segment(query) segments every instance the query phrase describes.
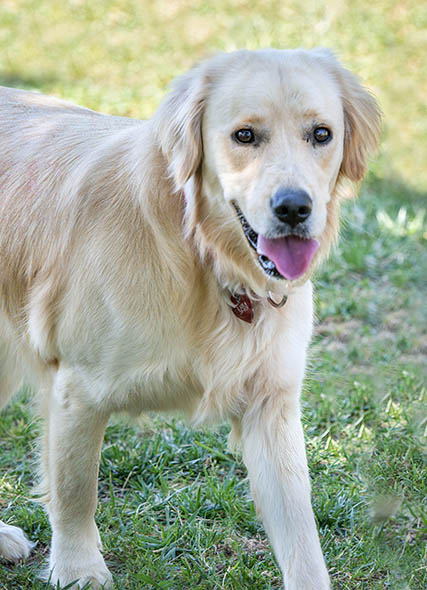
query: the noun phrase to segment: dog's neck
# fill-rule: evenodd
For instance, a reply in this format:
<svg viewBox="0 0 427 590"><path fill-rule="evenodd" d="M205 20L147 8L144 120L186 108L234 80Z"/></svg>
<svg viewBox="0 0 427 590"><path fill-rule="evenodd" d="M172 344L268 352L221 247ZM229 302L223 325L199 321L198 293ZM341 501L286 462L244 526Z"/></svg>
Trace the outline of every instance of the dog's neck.
<svg viewBox="0 0 427 590"><path fill-rule="evenodd" d="M243 286L237 290L227 289L230 302L231 303L230 308L234 315L241 320L248 323L252 323L254 319L254 313L255 307L260 298L258 297L250 290ZM283 295L277 302L270 291L265 299L275 308L280 308L284 306L287 300L287 295ZM181 197L186 204L187 203L185 190L179 192Z"/></svg>

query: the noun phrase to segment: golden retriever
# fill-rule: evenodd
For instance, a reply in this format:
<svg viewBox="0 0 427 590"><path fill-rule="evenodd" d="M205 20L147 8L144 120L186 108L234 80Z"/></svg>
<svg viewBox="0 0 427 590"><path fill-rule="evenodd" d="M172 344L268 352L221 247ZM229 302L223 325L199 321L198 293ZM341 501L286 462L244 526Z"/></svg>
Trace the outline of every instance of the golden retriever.
<svg viewBox="0 0 427 590"><path fill-rule="evenodd" d="M231 421L233 439L240 441L254 499L284 577L286 590L327 590L330 585L312 511L299 401L307 347L312 333L312 270L324 259L337 234L339 206L345 180L361 181L380 134L380 114L376 101L327 49L238 51L209 59L178 79L152 119L144 122L108 116L34 93L5 88L1 90L0 213L0 399L3 406L24 381L36 384L38 404L45 423L41 461L41 487L53 533L49 564L52 583L111 587L112 579L101 554L101 541L95 522L98 465L105 426L112 412L185 411L196 424L210 419ZM9 561L26 557L32 546L19 528L0 524L0 555Z"/></svg>

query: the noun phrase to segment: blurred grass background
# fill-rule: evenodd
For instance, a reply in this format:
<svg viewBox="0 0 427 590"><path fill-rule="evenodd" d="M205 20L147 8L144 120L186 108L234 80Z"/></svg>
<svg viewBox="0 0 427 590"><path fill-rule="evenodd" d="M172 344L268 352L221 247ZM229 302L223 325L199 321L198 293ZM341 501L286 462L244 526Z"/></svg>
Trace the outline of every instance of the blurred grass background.
<svg viewBox="0 0 427 590"><path fill-rule="evenodd" d="M427 77L425 73L425 57L427 53L427 9L425 3L418 0L359 0L301 1L297 0L218 0L214 1L174 0L71 0L58 2L53 0L3 0L0 4L0 83L36 89L57 95L109 113L144 118L152 114L164 93L167 83L198 60L214 52L239 48L325 46L332 48L349 68L356 72L378 97L385 115L384 140L380 158L374 168L380 176L396 177L421 190L427 187Z"/></svg>
<svg viewBox="0 0 427 590"><path fill-rule="evenodd" d="M312 347L310 368L304 395L304 420L313 485L313 504L335 590L422 590L426 589L425 544L427 526L425 461L426 291L425 213L427 192L427 74L427 7L417 0L295 1L218 0L201 2L186 0L2 0L0 4L0 84L41 91L111 114L145 118L152 115L172 78L188 69L195 61L218 51L241 48L330 46L376 95L384 112L383 143L358 200L346 205L340 246L316 278L318 326ZM100 475L100 503L97 517L102 533L106 556L118 589L278 590L281 579L249 498L243 465L226 452L226 426L216 432L190 431L178 420L156 419L141 429L114 421L107 430ZM22 527L38 544L30 561L15 568L0 563L0 590L42 590L46 586L35 577L48 551L50 532L44 511L27 501L34 478L31 466L39 425L31 420L24 393L0 419L0 501L4 519Z"/></svg>

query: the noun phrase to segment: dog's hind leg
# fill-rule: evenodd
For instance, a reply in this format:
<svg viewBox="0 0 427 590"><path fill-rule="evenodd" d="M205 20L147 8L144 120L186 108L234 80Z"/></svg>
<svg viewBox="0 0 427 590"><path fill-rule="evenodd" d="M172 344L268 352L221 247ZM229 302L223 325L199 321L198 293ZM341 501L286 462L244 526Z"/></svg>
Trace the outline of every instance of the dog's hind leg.
<svg viewBox="0 0 427 590"><path fill-rule="evenodd" d="M330 590L329 579L322 554L311 504L309 479L302 426L300 420L298 403L292 401L285 405L286 392L276 397L272 397L247 410L242 420L241 429L243 448L243 457L247 467L254 500L263 522L279 564L284 574L286 590Z"/></svg>
<svg viewBox="0 0 427 590"><path fill-rule="evenodd" d="M19 368L18 363L18 353L17 346L11 332L9 326L3 318L0 310L0 410L5 407L13 395L20 387L22 380L22 373Z"/></svg>
<svg viewBox="0 0 427 590"><path fill-rule="evenodd" d="M8 336L8 326L4 324L0 316L0 327L1 331L0 338L0 410L6 405L12 396L18 389L22 380L22 376L17 365L16 351L13 342ZM17 561L28 557L33 545L26 537L21 529L15 526L10 525L0 521L0 558L9 561Z"/></svg>
<svg viewBox="0 0 427 590"><path fill-rule="evenodd" d="M49 487L47 495L47 509L52 529L52 545L49 564L50 579L53 585L59 583L61 587L78 580L77 586L81 587L90 582L93 588L110 588L112 579L102 557L99 536L94 517L97 501L97 481L99 460L103 437L108 415L100 412L89 402L90 394L74 370L60 367L55 378L49 402L49 415L45 440L47 455L42 462L42 468L49 469L44 478Z"/></svg>

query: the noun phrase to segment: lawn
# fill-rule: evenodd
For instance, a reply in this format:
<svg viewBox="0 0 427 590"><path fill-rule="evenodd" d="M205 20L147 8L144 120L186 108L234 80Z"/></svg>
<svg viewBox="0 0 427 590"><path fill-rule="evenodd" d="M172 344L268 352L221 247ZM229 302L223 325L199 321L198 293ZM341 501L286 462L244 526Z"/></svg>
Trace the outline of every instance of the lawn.
<svg viewBox="0 0 427 590"><path fill-rule="evenodd" d="M426 295L425 214L427 190L427 106L427 80L422 67L427 48L427 10L416 0L397 1L259 2L249 0L192 2L188 0L116 0L94 1L4 0L0 6L0 83L54 94L98 110L132 117L149 117L162 97L168 82L205 54L242 47L285 47L322 45L332 47L378 96L385 114L384 143L357 200L346 204L340 245L315 278L318 322L303 397L304 419L313 489L313 503L334 590L424 590L427 584L424 554L427 526L425 459ZM243 463L226 449L227 424L212 430L190 430L178 418L149 416L142 424L131 424L118 417L108 427L102 456L98 516L107 561L118 589L279 590L281 578L251 501ZM30 415L27 391L23 391L3 414L0 423L0 482L2 519L21 526L38 543L30 560L15 567L0 564L0 590L40 590L47 586L36 578L47 554L50 532L43 509L29 499L34 478L35 443L39 425Z"/></svg>

